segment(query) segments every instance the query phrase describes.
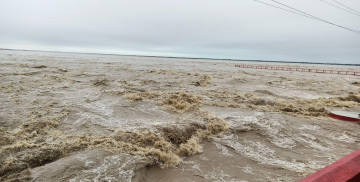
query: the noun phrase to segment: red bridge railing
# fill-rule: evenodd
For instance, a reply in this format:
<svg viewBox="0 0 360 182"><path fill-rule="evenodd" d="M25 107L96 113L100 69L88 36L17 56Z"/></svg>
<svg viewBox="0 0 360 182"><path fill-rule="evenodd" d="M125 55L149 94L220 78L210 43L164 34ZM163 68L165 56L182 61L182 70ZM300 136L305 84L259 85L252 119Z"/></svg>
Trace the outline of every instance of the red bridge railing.
<svg viewBox="0 0 360 182"><path fill-rule="evenodd" d="M246 68L257 69L276 70L287 71L306 72L317 73L330 74L349 75L360 76L360 72L350 71L331 70L316 69L304 68L292 68L286 67L268 66L251 65L235 64L235 67Z"/></svg>
<svg viewBox="0 0 360 182"><path fill-rule="evenodd" d="M360 180L360 149L346 156L330 165L319 171L299 181L300 182L359 182Z"/></svg>

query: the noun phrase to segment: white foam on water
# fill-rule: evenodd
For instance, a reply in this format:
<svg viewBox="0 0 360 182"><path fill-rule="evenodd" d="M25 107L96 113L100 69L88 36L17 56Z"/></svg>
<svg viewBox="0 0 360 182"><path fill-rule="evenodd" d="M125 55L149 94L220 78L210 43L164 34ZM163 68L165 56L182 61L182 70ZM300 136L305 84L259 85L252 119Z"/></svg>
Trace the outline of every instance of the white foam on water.
<svg viewBox="0 0 360 182"><path fill-rule="evenodd" d="M325 141L321 142L326 144L321 144L319 140L314 136L308 133L299 133L295 138L295 140L303 144L307 144L308 146L306 147L309 147L317 149L323 151L331 151L329 150L333 149L333 144L327 141Z"/></svg>
<svg viewBox="0 0 360 182"><path fill-rule="evenodd" d="M117 104L117 101L113 101L107 100L105 101L97 101L89 103L85 103L81 106L83 106L93 112L100 115L111 116L113 115L113 109L110 107L113 106L116 102Z"/></svg>
<svg viewBox="0 0 360 182"><path fill-rule="evenodd" d="M103 116L87 112L82 112L84 113L76 113L77 116L79 116L79 120L78 118L74 123L76 125L80 125L90 121L91 123L96 125L114 127L114 126L118 127L122 126L127 123L131 121L129 120L124 119L120 118L108 117L103 117Z"/></svg>
<svg viewBox="0 0 360 182"><path fill-rule="evenodd" d="M301 126L300 129L305 130L318 130L321 128L319 126L315 125L307 124L305 124Z"/></svg>
<svg viewBox="0 0 360 182"><path fill-rule="evenodd" d="M198 157L202 160L205 161L209 161L209 159L204 155L202 154Z"/></svg>
<svg viewBox="0 0 360 182"><path fill-rule="evenodd" d="M259 142L247 141L243 141L239 142L237 138L233 134L223 138L213 138L217 141L232 148L239 154L243 156L251 159L261 164L266 164L275 166L289 170L301 173L307 173L312 172L316 169L323 167L323 166L316 164L318 163L313 161L303 162L299 162L291 159L287 159L277 156L274 150L270 148L266 145Z"/></svg>
<svg viewBox="0 0 360 182"><path fill-rule="evenodd" d="M274 135L271 142L272 143L278 147L283 148L290 149L295 147L296 146L296 142L292 139L285 136L281 135L278 136Z"/></svg>
<svg viewBox="0 0 360 182"><path fill-rule="evenodd" d="M88 167L89 167L93 164L95 164L95 162L91 160L88 160L85 162L85 166Z"/></svg>
<svg viewBox="0 0 360 182"><path fill-rule="evenodd" d="M111 156L105 157L101 164L98 166L91 166L95 168L83 170L77 172L78 176L74 177L68 181L74 182L78 182L77 181L81 182L92 181L96 182L105 181L118 181L131 182L132 177L135 175L133 168L139 160L141 158L138 156L134 156L134 160L129 160L125 159L125 160L117 155L113 155ZM88 166L94 163L87 161L85 161L85 166Z"/></svg>
<svg viewBox="0 0 360 182"><path fill-rule="evenodd" d="M191 165L191 168L185 167L186 168L182 168L182 170L183 172L188 170L190 171L194 171L191 169L194 169L199 172L203 172L202 171L199 166L195 161L182 161L180 162L186 165Z"/></svg>
<svg viewBox="0 0 360 182"><path fill-rule="evenodd" d="M337 134L331 133L333 134L329 134L328 137L334 140L335 140L348 143L356 143L357 140L345 134L346 133Z"/></svg>
<svg viewBox="0 0 360 182"><path fill-rule="evenodd" d="M220 150L222 155L229 156L229 157L233 156L229 151L226 146L223 145L219 143L215 142L214 141L215 146Z"/></svg>
<svg viewBox="0 0 360 182"><path fill-rule="evenodd" d="M241 168L243 172L250 174L254 174L253 169L252 170L251 166L247 166L243 167L238 167Z"/></svg>
<svg viewBox="0 0 360 182"><path fill-rule="evenodd" d="M292 138L285 134L292 129L287 126L285 122L278 119L270 118L265 117L264 113L260 112L256 112L255 114L251 115L238 115L232 116L237 113L232 113L224 114L223 116L230 118L229 124L235 129L246 130L256 130L260 129L264 135L268 137L273 144L281 148L290 149L296 147L296 142Z"/></svg>
<svg viewBox="0 0 360 182"><path fill-rule="evenodd" d="M136 108L138 109L138 110L142 112L150 115L157 114L163 116L168 116L169 114L161 109L158 105L152 105L150 106L146 105L142 105Z"/></svg>
<svg viewBox="0 0 360 182"><path fill-rule="evenodd" d="M213 169L212 171L204 175L205 179L207 179L211 180L215 182L221 182L230 181L231 179L230 180L230 175L227 174L223 171L219 169Z"/></svg>

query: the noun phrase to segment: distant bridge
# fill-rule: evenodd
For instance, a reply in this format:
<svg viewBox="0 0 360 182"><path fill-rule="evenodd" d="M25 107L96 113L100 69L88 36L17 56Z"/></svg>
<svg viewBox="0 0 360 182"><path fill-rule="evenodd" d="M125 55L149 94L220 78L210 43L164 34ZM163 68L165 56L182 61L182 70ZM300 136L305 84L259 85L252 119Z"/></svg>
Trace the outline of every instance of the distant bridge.
<svg viewBox="0 0 360 182"><path fill-rule="evenodd" d="M269 66L253 65L235 64L235 67L245 68L256 69L276 70L285 71L291 71L302 72L317 73L328 74L332 74L347 75L360 76L360 72L350 71L331 70L318 69L308 68L295 68L287 67Z"/></svg>

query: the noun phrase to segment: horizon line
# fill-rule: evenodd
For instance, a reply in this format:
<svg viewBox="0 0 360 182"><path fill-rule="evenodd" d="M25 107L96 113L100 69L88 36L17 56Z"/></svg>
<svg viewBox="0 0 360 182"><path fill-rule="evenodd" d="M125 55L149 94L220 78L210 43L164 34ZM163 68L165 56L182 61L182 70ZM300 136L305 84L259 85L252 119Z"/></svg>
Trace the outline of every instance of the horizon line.
<svg viewBox="0 0 360 182"><path fill-rule="evenodd" d="M63 53L87 54L102 55L108 55L123 56L144 57L162 58L179 59L193 59L208 60L212 60L233 61L237 61L242 62L240 61L246 62L244 61L251 62L256 62L283 63L304 64L308 64L329 65L333 65L352 66L360 66L360 64L342 63L327 63L311 62L303 61L305 62L297 61L282 61L262 60L241 59L221 58L216 58L196 57L190 57L170 56L161 56L141 55L133 55L125 54L109 53L105 53L85 52L79 52L59 51L42 50L22 49L16 49L4 48L0 48L0 50L21 51L27 51L42 52Z"/></svg>

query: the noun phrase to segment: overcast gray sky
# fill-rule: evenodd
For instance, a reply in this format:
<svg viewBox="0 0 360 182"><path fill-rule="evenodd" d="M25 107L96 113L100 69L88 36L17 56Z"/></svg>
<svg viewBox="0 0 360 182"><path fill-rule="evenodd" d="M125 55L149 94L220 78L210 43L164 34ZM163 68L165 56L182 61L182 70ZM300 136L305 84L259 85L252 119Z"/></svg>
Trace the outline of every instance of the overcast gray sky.
<svg viewBox="0 0 360 182"><path fill-rule="evenodd" d="M251 59L348 63L355 63L360 64L360 35L331 25L309 19L261 4L252 0L136 0L0 0L0 48L29 49L60 51L128 54L170 56L246 59ZM317 0L277 0L329 21L351 28L360 30L360 16L348 13ZM360 12L360 0L336 0L354 9ZM270 0L261 0L270 4Z"/></svg>

